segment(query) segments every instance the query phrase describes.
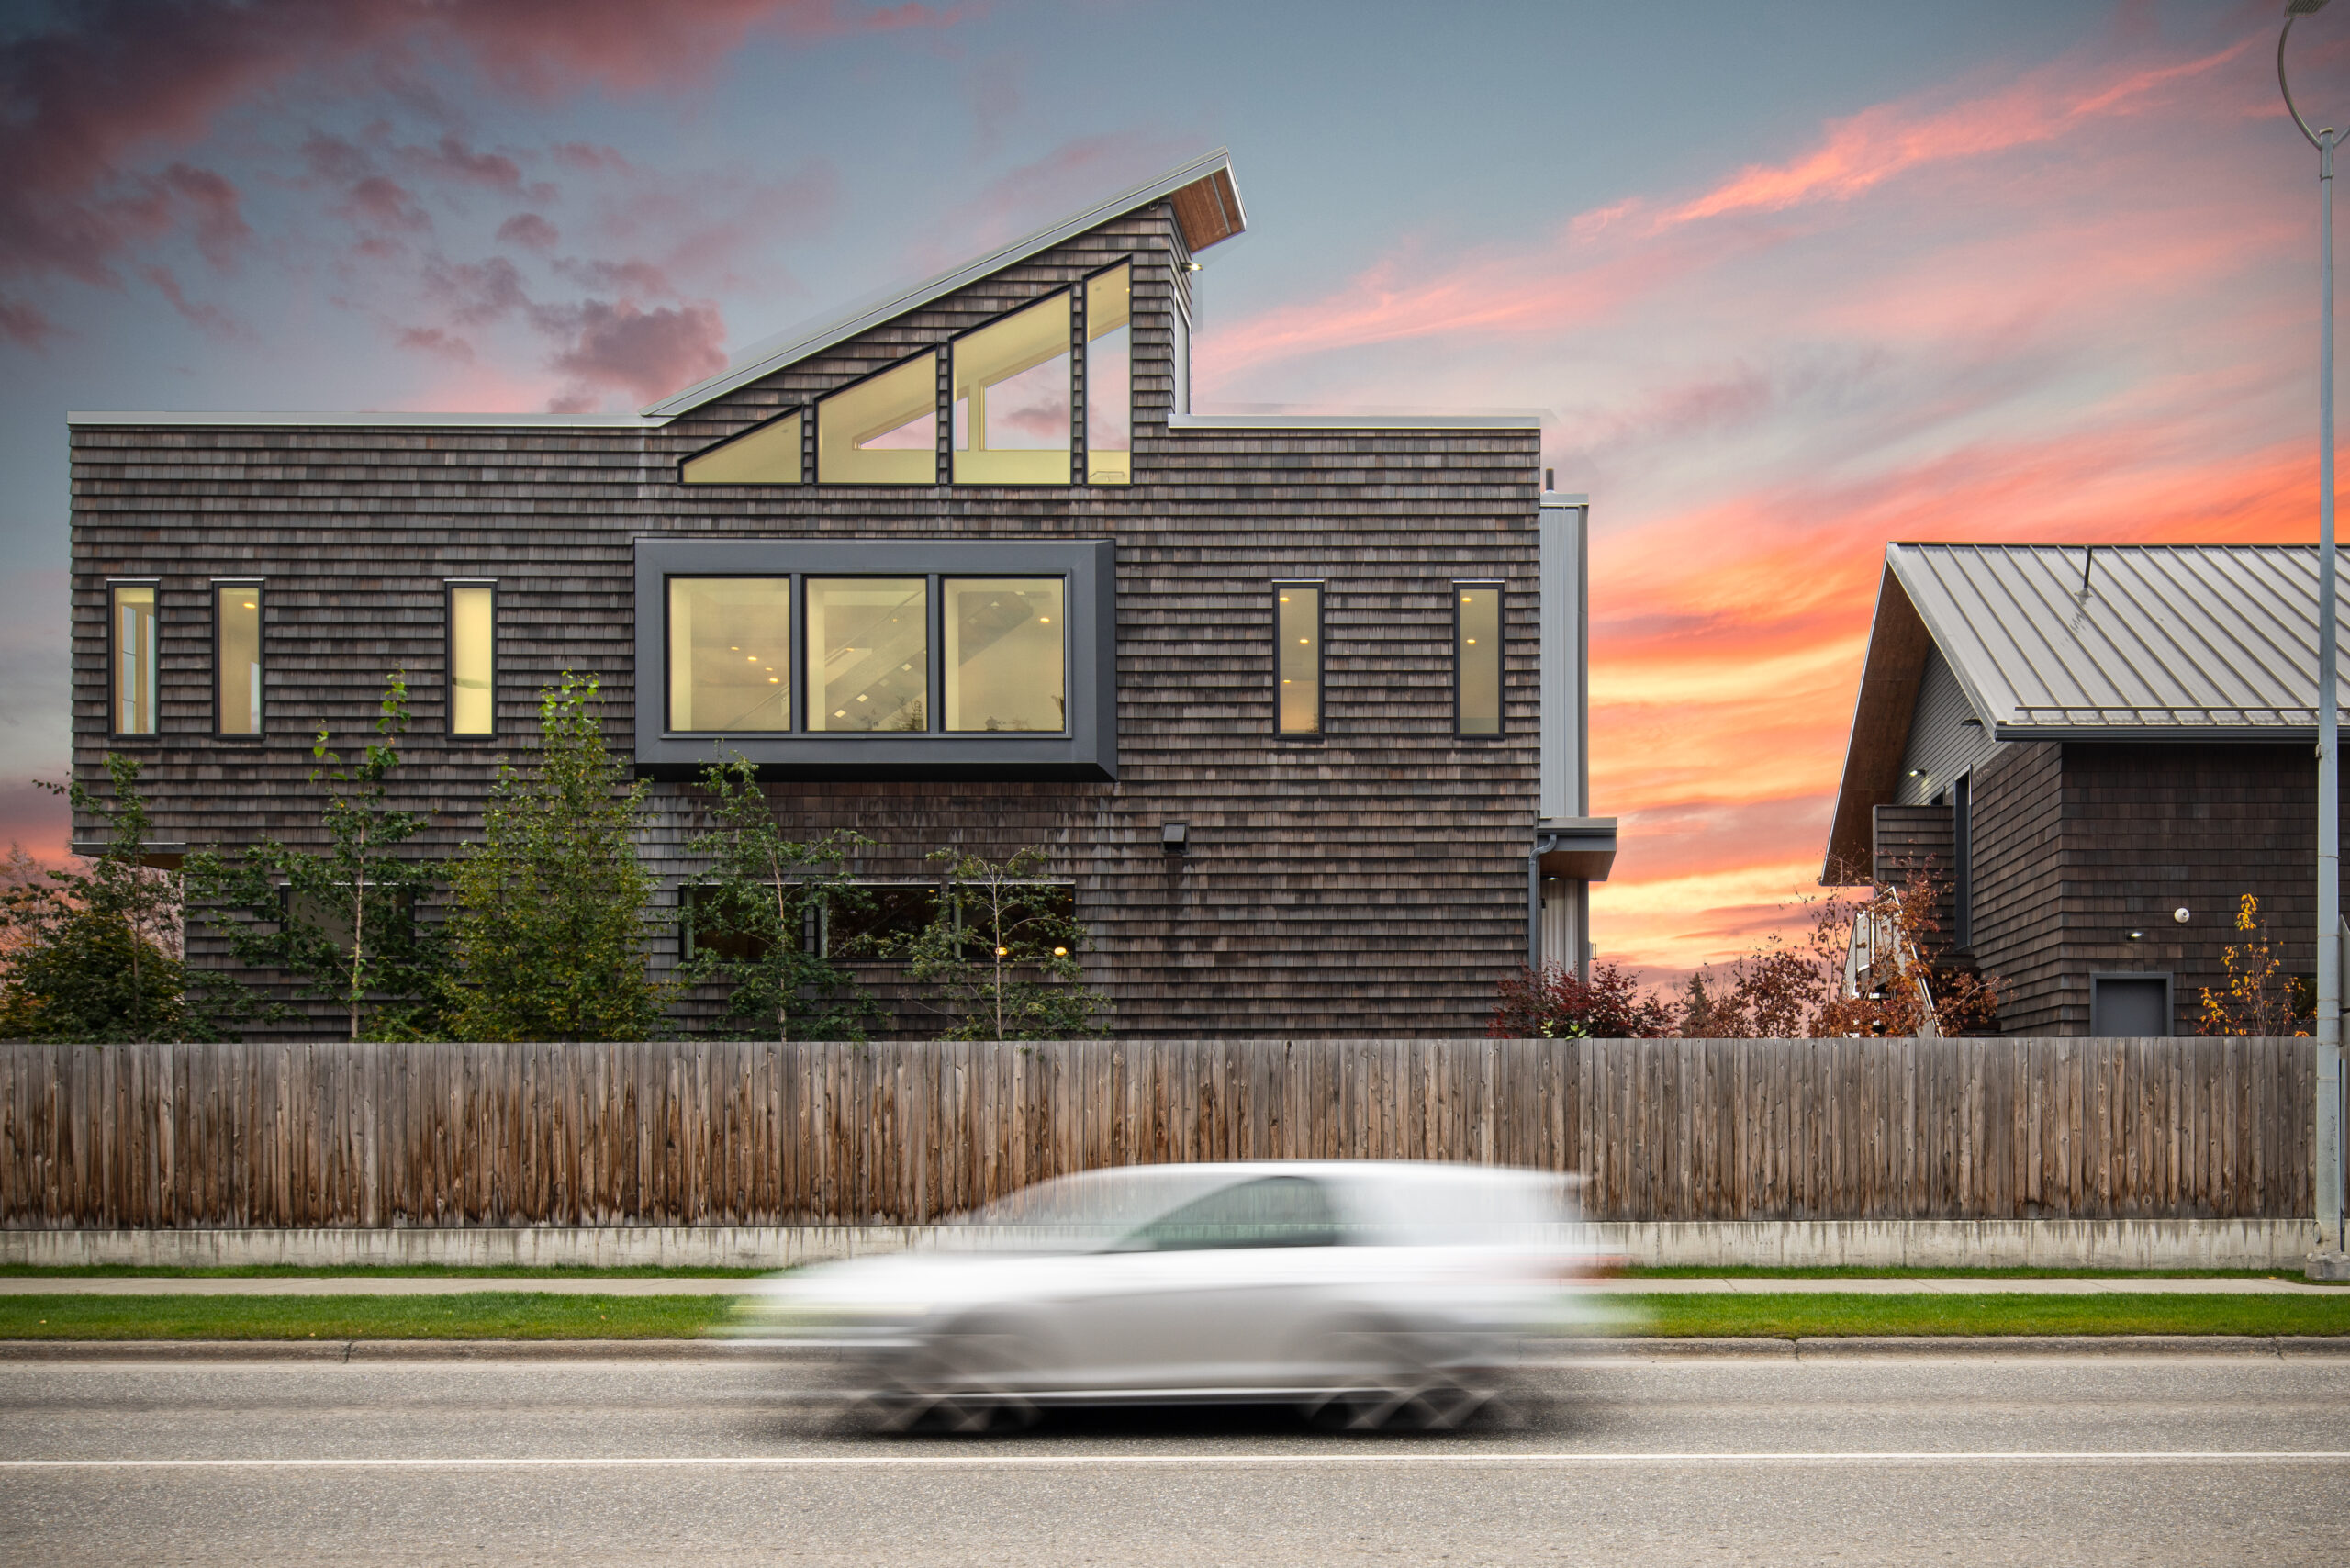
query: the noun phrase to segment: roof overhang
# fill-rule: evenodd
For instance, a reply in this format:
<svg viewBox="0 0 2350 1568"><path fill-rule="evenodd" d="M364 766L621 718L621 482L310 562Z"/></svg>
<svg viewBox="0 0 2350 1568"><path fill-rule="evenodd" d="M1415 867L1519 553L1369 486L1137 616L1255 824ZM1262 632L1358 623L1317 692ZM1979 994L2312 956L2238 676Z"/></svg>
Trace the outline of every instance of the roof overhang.
<svg viewBox="0 0 2350 1568"><path fill-rule="evenodd" d="M1873 874L1873 807L1893 798L1932 639L1888 559L1882 577L1820 881L1829 887L1868 881Z"/></svg>
<svg viewBox="0 0 2350 1568"><path fill-rule="evenodd" d="M1612 816L1549 819L1537 823L1534 832L1540 874L1584 881L1606 881L1609 876L1617 847L1617 819Z"/></svg>
<svg viewBox="0 0 2350 1568"><path fill-rule="evenodd" d="M1195 253L1246 230L1246 216L1232 176L1228 150L1220 148L979 258L911 286L882 291L835 315L757 344L728 369L641 410L644 415L664 418L678 415L856 336L1123 215L1168 200L1187 248Z"/></svg>

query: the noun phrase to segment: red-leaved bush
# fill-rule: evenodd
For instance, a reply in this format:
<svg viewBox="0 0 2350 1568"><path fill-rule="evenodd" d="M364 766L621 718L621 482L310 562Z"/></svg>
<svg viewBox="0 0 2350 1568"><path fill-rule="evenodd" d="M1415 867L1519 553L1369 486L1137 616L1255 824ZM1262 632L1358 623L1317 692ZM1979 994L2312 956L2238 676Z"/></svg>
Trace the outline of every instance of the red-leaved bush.
<svg viewBox="0 0 2350 1568"><path fill-rule="evenodd" d="M1539 971L1527 968L1503 980L1488 1032L1491 1037L1547 1038L1620 1038L1662 1036L1672 1033L1677 1019L1673 1009L1654 994L1639 989L1632 979L1609 964L1595 966L1588 982L1561 966L1546 965Z"/></svg>

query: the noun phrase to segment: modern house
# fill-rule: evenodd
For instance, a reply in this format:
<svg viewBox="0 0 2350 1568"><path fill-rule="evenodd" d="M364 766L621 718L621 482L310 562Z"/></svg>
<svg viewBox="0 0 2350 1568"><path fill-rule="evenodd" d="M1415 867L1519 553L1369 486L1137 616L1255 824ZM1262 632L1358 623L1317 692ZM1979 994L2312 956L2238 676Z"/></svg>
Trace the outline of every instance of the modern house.
<svg viewBox="0 0 2350 1568"><path fill-rule="evenodd" d="M2314 547L2255 545L2093 546L1897 543L1888 546L1822 878L1825 884L1896 883L1929 861L1950 887L1942 917L1947 960L1998 975L2005 983L1999 1026L2009 1034L2152 1036L2196 1032L2202 987L2220 988L2241 896L2252 893L2288 976L2314 973L2317 556Z"/></svg>
<svg viewBox="0 0 2350 1568"><path fill-rule="evenodd" d="M424 851L447 854L475 830L498 764L532 744L538 694L569 669L599 678L611 736L655 791L645 849L673 891L694 871L683 845L705 825L692 778L723 752L754 760L788 829L856 828L879 844L856 875L918 898L944 846L996 857L1039 846L1091 935L1089 972L1125 1035L1454 1035L1481 1032L1499 977L1534 958L1577 965L1588 955L1586 881L1607 874L1615 824L1586 811L1583 716L1584 498L1548 491L1533 416L1195 415L1189 396L1197 257L1247 228L1228 158L1215 152L972 262L760 346L725 372L632 415L76 413L72 418L75 773L96 785L110 750L141 757L163 848L318 837L309 748L318 730L359 740L394 667L416 693L402 789L436 814Z"/></svg>

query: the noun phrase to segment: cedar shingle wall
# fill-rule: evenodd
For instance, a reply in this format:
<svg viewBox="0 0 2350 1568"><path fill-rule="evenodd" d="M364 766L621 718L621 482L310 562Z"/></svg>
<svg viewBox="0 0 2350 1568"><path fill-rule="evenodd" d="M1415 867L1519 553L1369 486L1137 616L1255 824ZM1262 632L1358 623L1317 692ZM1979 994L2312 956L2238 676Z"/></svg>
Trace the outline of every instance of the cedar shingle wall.
<svg viewBox="0 0 2350 1568"><path fill-rule="evenodd" d="M361 745L387 670L404 666L417 696L400 802L435 810L429 849L446 854L476 827L494 764L534 733L535 693L569 667L601 678L611 743L625 750L632 711L631 542L636 537L1113 537L1119 542L1119 780L1114 784L776 784L772 797L795 830L854 825L886 846L861 871L912 878L925 851L953 844L992 855L1042 844L1078 889L1121 1035L1459 1035L1481 1030L1495 979L1524 955L1525 853L1537 803L1537 431L1168 431L1180 241L1156 211L1133 215L659 430L86 427L73 432L75 769L87 781L104 776L106 577L162 575L162 737L123 746L148 760L159 837L199 844L318 839L308 740L321 726ZM1127 254L1136 257L1136 486L1124 488L677 487L674 464L691 451ZM211 740L207 577L265 575L267 738L259 745ZM1270 579L1326 576L1327 739L1306 746L1274 741ZM1508 597L1507 736L1469 743L1451 737L1450 580L1503 578ZM442 740L445 577L499 580L498 742ZM665 873L683 871L682 844L698 829L690 786L660 783L646 844ZM1173 862L1158 846L1163 820L1192 823L1192 854Z"/></svg>
<svg viewBox="0 0 2350 1568"><path fill-rule="evenodd" d="M2060 1014L2063 871L2060 790L2063 747L2052 743L2009 744L1975 772L1973 786L1974 952L1981 972L1998 976L2002 981L2001 1029L2005 1034L2060 1034ZM2087 1030L2085 1011L2076 1032Z"/></svg>

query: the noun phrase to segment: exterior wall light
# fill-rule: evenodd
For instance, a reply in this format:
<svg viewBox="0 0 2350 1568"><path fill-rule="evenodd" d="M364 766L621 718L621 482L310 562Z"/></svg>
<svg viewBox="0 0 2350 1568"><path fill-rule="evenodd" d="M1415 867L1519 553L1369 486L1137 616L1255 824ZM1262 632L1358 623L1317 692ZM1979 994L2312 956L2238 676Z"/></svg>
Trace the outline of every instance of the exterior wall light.
<svg viewBox="0 0 2350 1568"><path fill-rule="evenodd" d="M2190 910L2187 907L2181 906L2174 910L2173 916L2176 923L2183 924L2188 923L2190 919Z"/></svg>
<svg viewBox="0 0 2350 1568"><path fill-rule="evenodd" d="M1908 777L1912 778L1919 778L1923 776L1923 769L1913 768L1908 771Z"/></svg>
<svg viewBox="0 0 2350 1568"><path fill-rule="evenodd" d="M1166 853L1179 855L1186 854L1188 850L1188 823L1181 822L1170 822L1162 823L1162 848Z"/></svg>
<svg viewBox="0 0 2350 1568"><path fill-rule="evenodd" d="M2132 929L2127 933L2127 939L2132 942L2141 941L2143 936L2143 931Z"/></svg>

